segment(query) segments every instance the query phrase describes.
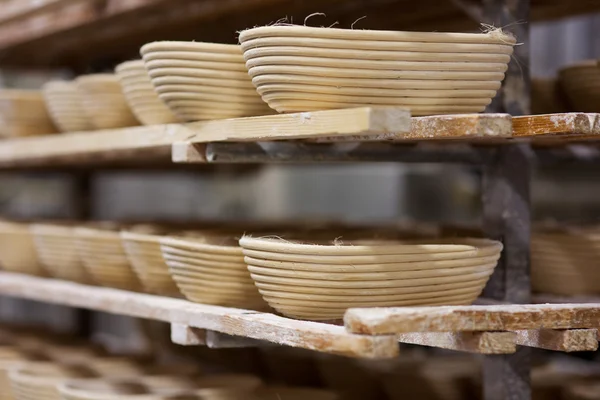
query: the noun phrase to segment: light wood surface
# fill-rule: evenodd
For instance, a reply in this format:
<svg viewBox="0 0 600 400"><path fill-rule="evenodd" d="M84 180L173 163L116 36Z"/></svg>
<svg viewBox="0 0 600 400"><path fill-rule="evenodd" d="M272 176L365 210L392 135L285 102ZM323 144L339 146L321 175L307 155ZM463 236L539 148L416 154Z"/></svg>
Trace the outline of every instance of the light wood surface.
<svg viewBox="0 0 600 400"><path fill-rule="evenodd" d="M252 312L245 310L197 304L182 300L129 292L106 288L94 287L73 283L1 272L0 277L0 293L6 295L124 315L184 325L296 347L357 357L378 358L395 357L398 353L398 345L394 336L372 337L348 334L343 327L321 323L297 321L266 313Z"/></svg>
<svg viewBox="0 0 600 400"><path fill-rule="evenodd" d="M428 332L422 333L407 333L398 335L398 340L402 343L413 344L481 354L513 354L516 350L516 334L513 332L444 332L440 333L436 332L432 333Z"/></svg>
<svg viewBox="0 0 600 400"><path fill-rule="evenodd" d="M593 137L597 137L600 133L600 119L599 114L593 113L561 113L557 114L553 114L513 117L513 136L518 137L533 137L541 135L550 137L552 135L562 136Z"/></svg>
<svg viewBox="0 0 600 400"><path fill-rule="evenodd" d="M540 348L548 350L567 352L590 351L596 351L598 348L598 329L581 329L563 330L541 329L539 330L527 330L517 331L517 344L523 346Z"/></svg>
<svg viewBox="0 0 600 400"><path fill-rule="evenodd" d="M388 308L366 309L351 309L346 312L344 319L346 327L350 332L369 334L389 334L415 332L472 331L489 331L547 329L586 329L600 327L600 304L548 304L526 305L502 305L459 307L417 308Z"/></svg>
<svg viewBox="0 0 600 400"><path fill-rule="evenodd" d="M406 110L398 108L363 108L351 110L338 110L288 115L277 115L260 117L212 121L189 124L142 127L61 135L49 138L22 139L0 142L0 164L4 166L30 162L77 159L83 156L96 156L100 158L119 151L127 152L169 148L174 142L189 141L196 143L205 143L215 141L226 141L296 139L323 136L382 134L388 132L408 132L410 128L410 117Z"/></svg>

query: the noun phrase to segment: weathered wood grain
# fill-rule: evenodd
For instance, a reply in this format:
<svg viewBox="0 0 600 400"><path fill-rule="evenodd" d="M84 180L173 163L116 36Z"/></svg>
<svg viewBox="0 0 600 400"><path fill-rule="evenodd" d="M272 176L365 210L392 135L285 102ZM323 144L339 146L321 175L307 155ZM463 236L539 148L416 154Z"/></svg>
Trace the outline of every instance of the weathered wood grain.
<svg viewBox="0 0 600 400"><path fill-rule="evenodd" d="M541 329L539 330L527 330L517 331L517 344L524 346L564 352L595 351L598 349L598 329L581 329L563 330Z"/></svg>
<svg viewBox="0 0 600 400"><path fill-rule="evenodd" d="M413 332L487 331L512 331L538 329L583 329L600 327L600 304L552 304L518 305L462 306L387 308L349 309L346 313L344 319L346 327L349 332L364 334L393 334Z"/></svg>
<svg viewBox="0 0 600 400"><path fill-rule="evenodd" d="M398 336L399 342L440 348L482 354L510 354L516 352L516 334L513 332L452 332L432 333L425 332L421 333L405 333Z"/></svg>
<svg viewBox="0 0 600 400"><path fill-rule="evenodd" d="M167 322L244 337L272 342L277 344L355 357L376 358L388 358L398 355L398 344L395 336L372 337L350 334L341 326L312 322L294 320L256 311L198 304L177 299L84 285L63 281L40 278L4 272L0 272L0 294L10 296L45 302Z"/></svg>
<svg viewBox="0 0 600 400"><path fill-rule="evenodd" d="M353 135L345 137L327 137L315 139L318 142L345 141L392 141L396 142L407 141L434 140L460 139L467 140L481 140L499 139L512 137L512 117L507 114L459 114L455 115L441 115L411 118L412 123L410 132L391 131L378 135Z"/></svg>
<svg viewBox="0 0 600 400"><path fill-rule="evenodd" d="M513 117L513 136L516 137L542 138L547 139L558 138L562 139L573 138L593 138L600 133L598 126L598 122L599 114L589 113L561 113L557 114L531 115Z"/></svg>
<svg viewBox="0 0 600 400"><path fill-rule="evenodd" d="M102 158L118 152L127 152L131 153L166 149L170 151L173 143L184 141L196 144L218 141L253 141L308 138L322 136L339 136L359 134L364 135L375 135L391 131L406 132L410 131L410 114L403 108L371 108L362 108L267 116L200 122L185 124L162 125L36 137L1 141L0 146L0 166L25 164L28 162L47 163L53 160L80 160L82 156Z"/></svg>

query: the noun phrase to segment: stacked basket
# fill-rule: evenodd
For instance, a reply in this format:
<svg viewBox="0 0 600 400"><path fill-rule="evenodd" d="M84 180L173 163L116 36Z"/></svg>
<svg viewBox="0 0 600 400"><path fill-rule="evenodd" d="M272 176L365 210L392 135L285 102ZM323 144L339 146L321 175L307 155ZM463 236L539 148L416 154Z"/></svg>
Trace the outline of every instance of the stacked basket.
<svg viewBox="0 0 600 400"><path fill-rule="evenodd" d="M0 221L0 268L6 271L34 275L45 276L46 272L37 257L34 240L29 228L28 224L23 223Z"/></svg>
<svg viewBox="0 0 600 400"><path fill-rule="evenodd" d="M93 127L82 106L82 97L77 88L75 82L53 81L44 85L43 90L43 95L49 112L52 119L61 132L74 132L91 130Z"/></svg>
<svg viewBox="0 0 600 400"><path fill-rule="evenodd" d="M61 366L51 363L31 363L14 369L9 372L9 376L11 383L11 388L16 400L62 400L61 396L58 390L57 386L66 380L80 378L87 378L95 376L83 368Z"/></svg>
<svg viewBox="0 0 600 400"><path fill-rule="evenodd" d="M133 231L125 231L121 232L121 236L126 254L132 266L143 286L147 292L165 295L180 296L180 292L169 272L169 269L163 258L161 250L160 241L162 236L150 229L150 232L140 232L139 229Z"/></svg>
<svg viewBox="0 0 600 400"><path fill-rule="evenodd" d="M67 225L33 224L30 228L33 236L36 250L42 264L49 271L50 275L56 278L82 283L90 283L91 279L84 266L79 256L75 240L74 228Z"/></svg>
<svg viewBox="0 0 600 400"><path fill-rule="evenodd" d="M103 286L127 290L138 291L141 289L141 284L131 267L128 259L123 247L119 231L103 228L80 227L75 229L76 243L79 255L87 271L94 281Z"/></svg>
<svg viewBox="0 0 600 400"><path fill-rule="evenodd" d="M188 300L201 303L250 309L265 309L266 305L254 285L244 261L244 257L236 239L207 236L203 236L193 239L182 239L164 237L161 241L162 254L178 287Z"/></svg>
<svg viewBox="0 0 600 400"><path fill-rule="evenodd" d="M562 295L600 295L600 276L598 272L597 263L600 258L600 229L582 229L554 230L550 228L538 228L532 236L531 251L532 265L531 269L532 289L538 292Z"/></svg>
<svg viewBox="0 0 600 400"><path fill-rule="evenodd" d="M146 125L155 125L173 123L179 121L176 117L162 101L158 97L153 87L142 60L136 60L123 63L117 66L115 70L121 84L123 92L131 109L139 121Z"/></svg>
<svg viewBox="0 0 600 400"><path fill-rule="evenodd" d="M124 400L156 400L179 399L199 400L201 398L191 395L194 383L186 378L181 378L173 376L156 377L136 376L138 377L104 379L82 380L67 381L59 385L58 389L62 396L62 400L111 400L115 399Z"/></svg>
<svg viewBox="0 0 600 400"><path fill-rule="evenodd" d="M296 112L375 105L408 107L414 115L482 112L489 103L501 85L515 42L514 38L498 30L483 34L404 32L333 29L298 26L269 26L250 29L240 33L240 41L250 76L262 98L274 109L280 112Z"/></svg>
<svg viewBox="0 0 600 400"><path fill-rule="evenodd" d="M56 129L53 124L47 111L43 96L40 91L35 91L8 89L2 89L0 92L0 137L19 137L40 135L56 133Z"/></svg>
<svg viewBox="0 0 600 400"><path fill-rule="evenodd" d="M188 42L155 42L143 46L141 50L145 65L156 91L160 97L181 120L191 121L232 118L267 114L271 112L254 89L247 73L240 47L236 45Z"/></svg>
<svg viewBox="0 0 600 400"><path fill-rule="evenodd" d="M562 69L559 74L561 83L573 111L584 112L600 112L600 67L595 59L594 61L587 61L572 65Z"/></svg>
<svg viewBox="0 0 600 400"><path fill-rule="evenodd" d="M82 96L82 102L85 113L91 120L96 129L110 129L140 125L132 113L122 92L121 86L117 77L113 74L94 74L81 76L76 79L77 87Z"/></svg>
<svg viewBox="0 0 600 400"><path fill-rule="evenodd" d="M473 239L419 242L374 241L325 244L309 244L284 240L279 238L261 238L243 237L240 241L251 276L263 297L271 307L289 317L314 320L334 320L342 318L346 309L352 307L372 307L450 305L462 305L471 304L481 292L495 267L502 248L500 243L482 239Z"/></svg>

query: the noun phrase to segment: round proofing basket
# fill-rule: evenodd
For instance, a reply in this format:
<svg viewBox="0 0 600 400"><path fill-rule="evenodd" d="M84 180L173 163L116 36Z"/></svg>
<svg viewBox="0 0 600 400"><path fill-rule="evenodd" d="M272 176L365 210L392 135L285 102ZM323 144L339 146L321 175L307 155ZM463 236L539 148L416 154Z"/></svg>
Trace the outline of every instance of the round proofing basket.
<svg viewBox="0 0 600 400"><path fill-rule="evenodd" d="M85 268L95 282L103 286L112 287L125 290L140 291L142 286L132 268L123 247L119 232L92 228L76 228L75 231L77 250Z"/></svg>
<svg viewBox="0 0 600 400"><path fill-rule="evenodd" d="M28 224L2 221L0 221L0 267L6 271L46 277L47 273L41 264L38 258L32 234L31 234Z"/></svg>
<svg viewBox="0 0 600 400"><path fill-rule="evenodd" d="M188 42L156 42L145 45L141 51L146 69L154 87L159 96L179 118L189 121L243 117L273 113L256 92L251 91L251 81L247 73L240 47L236 45ZM224 86L231 90L218 91ZM185 85L184 89L172 85Z"/></svg>
<svg viewBox="0 0 600 400"><path fill-rule="evenodd" d="M160 241L162 235L144 234L134 232L122 231L121 236L124 249L131 264L139 279L146 290L151 293L180 297L181 294L169 272L169 268L162 256Z"/></svg>
<svg viewBox="0 0 600 400"><path fill-rule="evenodd" d="M53 81L44 85L42 90L46 105L53 122L58 127L61 132L69 132L86 131L92 129L92 125L82 106L82 98L75 83L71 82L57 81Z"/></svg>
<svg viewBox="0 0 600 400"><path fill-rule="evenodd" d="M82 283L91 283L92 281L90 276L85 269L78 252L75 240L74 228L70 226L60 225L55 225L33 224L30 228L38 255L41 262L50 275L55 278Z"/></svg>
<svg viewBox="0 0 600 400"><path fill-rule="evenodd" d="M163 237L161 241L161 248L163 257L169 268L171 274L179 289L188 300L201 303L250 309L265 309L266 306L252 280L246 266L241 249L233 239L225 239L210 237L188 239Z"/></svg>
<svg viewBox="0 0 600 400"><path fill-rule="evenodd" d="M569 66L559 71L559 77L561 85L568 99L570 105L573 111L586 112L597 112L600 108L600 67L595 60L593 61L588 61Z"/></svg>
<svg viewBox="0 0 600 400"><path fill-rule="evenodd" d="M532 266L531 270L532 278L532 287L534 291L562 295L596 295L600 292L599 275L596 267L597 261L600 256L600 238L597 234L582 232L535 232L532 236L532 250L531 254Z"/></svg>
<svg viewBox="0 0 600 400"><path fill-rule="evenodd" d="M14 369L9 372L9 377L13 394L16 400L63 400L57 388L58 385L68 380L80 378L87 378L91 374L87 374L79 367L66 367L48 363L31 363Z"/></svg>
<svg viewBox="0 0 600 400"><path fill-rule="evenodd" d="M342 244L311 244L289 241L278 238L259 238L243 237L240 241L251 276L266 302L272 307L286 316L302 319L323 320L341 319L346 309L352 307L373 307L451 305L471 304L480 294L496 266L502 247L500 243L483 239L443 240L437 242L352 241Z"/></svg>
<svg viewBox="0 0 600 400"><path fill-rule="evenodd" d="M241 33L240 40L249 73L258 91L270 107L280 112L295 112L376 105L409 107L413 115L481 112L490 103L504 76L515 42L513 38L498 31L482 34L433 33L350 30L293 26L274 26L250 29ZM475 92L465 92L459 84L470 81ZM414 92L393 92L399 89L412 89ZM426 89L424 93L414 93L417 89ZM387 91L387 95L378 94L378 90ZM388 86L392 81L396 86Z"/></svg>
<svg viewBox="0 0 600 400"><path fill-rule="evenodd" d="M306 400L308 399L313 400L336 400L340 397L335 393L330 391L308 388L278 387L268 387L258 391L256 397L261 400Z"/></svg>
<svg viewBox="0 0 600 400"><path fill-rule="evenodd" d="M78 89L82 97L82 104L86 114L91 120L96 129L110 129L140 125L132 113L122 92L120 84L116 75L108 74L95 74L89 75L81 76L75 80Z"/></svg>
<svg viewBox="0 0 600 400"><path fill-rule="evenodd" d="M155 92L142 60L136 60L123 63L117 66L115 70L117 76L121 84L127 102L137 119L145 125L152 125L174 123L178 121L177 117L173 114L167 106L160 100ZM140 97L144 99L144 103L140 104Z"/></svg>
<svg viewBox="0 0 600 400"><path fill-rule="evenodd" d="M51 120L45 105L43 96L40 91L33 91L9 89L2 89L0 92L0 125L0 136L11 137L19 137L32 136L56 133L57 131Z"/></svg>
<svg viewBox="0 0 600 400"><path fill-rule="evenodd" d="M174 377L133 377L128 379L92 380L75 380L63 383L57 387L64 400L107 400L118 399L156 400L182 398L193 400L197 398L189 393L191 389L191 383ZM180 396L186 394L185 398Z"/></svg>

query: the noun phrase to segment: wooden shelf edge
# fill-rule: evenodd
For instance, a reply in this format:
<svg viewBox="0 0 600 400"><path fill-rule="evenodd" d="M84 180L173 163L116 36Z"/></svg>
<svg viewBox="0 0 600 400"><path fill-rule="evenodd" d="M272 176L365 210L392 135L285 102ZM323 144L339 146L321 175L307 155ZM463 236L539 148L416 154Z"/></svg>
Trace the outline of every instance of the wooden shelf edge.
<svg viewBox="0 0 600 400"><path fill-rule="evenodd" d="M36 277L0 271L0 294L25 299L87 309L140 318L149 319L236 336L322 352L362 358L390 358L398 355L398 344L395 336L366 336L347 333L343 326L289 319L272 314L248 310L198 304L178 299L79 284L71 282Z"/></svg>
<svg viewBox="0 0 600 400"><path fill-rule="evenodd" d="M348 310L344 318L345 326L349 332L371 335L388 335L414 332L513 331L551 329L557 330L580 329L596 329L600 324L600 303L587 303L585 304L515 304L471 306L417 307L401 307L363 309L357 308Z"/></svg>
<svg viewBox="0 0 600 400"><path fill-rule="evenodd" d="M83 132L4 140L0 142L0 166L14 166L58 161L79 163L83 159L89 162L90 158L99 159L123 157L129 159L155 151L166 150L170 152L174 142L187 142L197 144L222 141L258 141L292 139L304 139L324 136L375 135L389 132L410 133L411 122L410 114L406 109L391 107L365 107L359 108L302 113L274 115L179 124L148 126L99 131Z"/></svg>
<svg viewBox="0 0 600 400"><path fill-rule="evenodd" d="M514 117L507 114L460 114L411 118L407 109L392 107L365 107L359 108L264 116L179 124L148 126L11 139L0 141L0 169L39 166L107 164L107 162L140 163L157 160L176 164L298 162L383 160L387 161L418 162L428 158L442 162L457 162L480 163L483 157L477 150L493 145L516 143L515 139L528 140L541 145L537 150L549 152L543 144L564 146L572 142L600 140L600 114L575 113ZM585 159L587 153L580 151L572 154L578 159ZM424 147L410 150L399 145ZM565 158L558 154L554 158L558 160Z"/></svg>

